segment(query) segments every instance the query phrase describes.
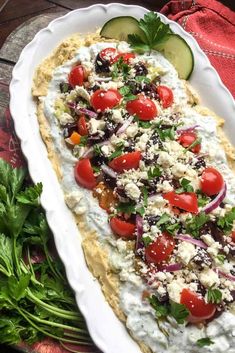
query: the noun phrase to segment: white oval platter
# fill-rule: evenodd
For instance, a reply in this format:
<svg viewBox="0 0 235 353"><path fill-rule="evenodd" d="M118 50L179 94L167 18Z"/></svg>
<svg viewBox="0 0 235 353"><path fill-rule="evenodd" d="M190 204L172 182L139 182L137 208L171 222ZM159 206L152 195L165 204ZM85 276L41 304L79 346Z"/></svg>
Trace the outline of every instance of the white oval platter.
<svg viewBox="0 0 235 353"><path fill-rule="evenodd" d="M63 39L76 32L85 33L92 32L103 25L106 21L116 16L129 15L138 18L142 17L148 10L143 7L113 3L108 5L97 4L90 7L73 11L51 22L48 27L38 32L34 39L24 48L13 71L13 76L10 86L10 93L11 97L10 108L14 121L16 132L21 141L22 150L28 162L29 171L33 181L43 183L43 192L41 200L43 206L46 211L48 222L53 233L58 252L65 266L69 283L75 292L78 305L86 320L91 336L98 347L105 353L140 353L139 347L132 339L123 325L117 318L105 300L98 283L92 276L87 267L83 255L79 233L72 215L65 205L62 191L47 156L47 152L39 132L39 128L35 111L35 103L32 98L31 93L32 79L36 67ZM163 21L170 24L173 31L181 35L188 43L192 49L195 59L195 66L190 81L194 88L199 92L203 103L226 120L225 129L232 143L235 143L235 106L232 96L222 83L218 75L210 64L208 59L199 47L196 41L176 23L161 15Z"/></svg>

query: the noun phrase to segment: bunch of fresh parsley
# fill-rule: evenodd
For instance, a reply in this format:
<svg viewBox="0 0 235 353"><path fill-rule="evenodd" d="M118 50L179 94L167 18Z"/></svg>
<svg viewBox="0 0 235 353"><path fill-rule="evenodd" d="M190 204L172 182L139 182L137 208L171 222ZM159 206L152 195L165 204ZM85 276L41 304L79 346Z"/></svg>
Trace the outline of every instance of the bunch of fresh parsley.
<svg viewBox="0 0 235 353"><path fill-rule="evenodd" d="M30 344L45 337L50 337L65 343L91 345L92 343L86 328L85 322L78 310L72 292L68 286L61 262L51 256L48 245L50 237L50 233L44 213L40 205L39 198L42 191L42 184L29 185L24 168L14 169L4 161L0 159L0 332L0 343L9 344L15 344L24 341ZM41 260L37 258L39 252ZM35 250L37 255L35 259Z"/></svg>

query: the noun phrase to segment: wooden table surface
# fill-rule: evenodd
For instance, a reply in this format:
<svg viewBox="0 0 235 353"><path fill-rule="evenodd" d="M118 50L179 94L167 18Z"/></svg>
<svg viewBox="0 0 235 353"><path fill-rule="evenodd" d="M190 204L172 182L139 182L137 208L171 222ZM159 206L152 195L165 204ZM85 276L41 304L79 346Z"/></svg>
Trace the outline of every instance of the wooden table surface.
<svg viewBox="0 0 235 353"><path fill-rule="evenodd" d="M0 0L0 122L3 117L9 102L9 96L8 87L11 77L11 72L13 67L18 59L20 53L24 46L33 38L37 31L46 26L52 19L65 14L71 10L81 7L85 7L97 3L106 3L115 2L115 0L111 1L105 0L96 1L90 0ZM159 11L167 1L165 0L128 0L128 4L135 4L140 5L152 10ZM222 3L235 11L235 0L221 0ZM0 353L11 353L15 352L13 349L0 345ZM127 3L126 1L116 0L116 2Z"/></svg>

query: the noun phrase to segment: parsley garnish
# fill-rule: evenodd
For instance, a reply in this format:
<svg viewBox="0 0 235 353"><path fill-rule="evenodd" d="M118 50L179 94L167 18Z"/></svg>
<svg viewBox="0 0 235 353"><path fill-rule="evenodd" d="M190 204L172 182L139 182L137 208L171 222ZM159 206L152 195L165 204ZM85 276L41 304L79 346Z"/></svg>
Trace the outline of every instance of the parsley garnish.
<svg viewBox="0 0 235 353"><path fill-rule="evenodd" d="M142 83L150 83L151 81L148 77L144 76L136 76L135 79L137 82Z"/></svg>
<svg viewBox="0 0 235 353"><path fill-rule="evenodd" d="M205 337L205 338L198 339L196 343L198 347L202 347L214 344L214 343L209 337Z"/></svg>
<svg viewBox="0 0 235 353"><path fill-rule="evenodd" d="M194 216L186 221L186 232L196 238L199 236L199 232L202 226L209 220L209 216L207 215L203 212L202 212L198 215Z"/></svg>
<svg viewBox="0 0 235 353"><path fill-rule="evenodd" d="M191 184L190 184L191 182L185 178L183 178L180 182L181 188L176 189L175 191L176 193L189 192L194 192L194 190Z"/></svg>
<svg viewBox="0 0 235 353"><path fill-rule="evenodd" d="M174 126L170 127L172 128L162 129L160 127L156 127L157 132L161 140L164 141L167 139L174 140L175 138L175 131L176 127Z"/></svg>
<svg viewBox="0 0 235 353"><path fill-rule="evenodd" d="M170 303L164 304L163 304L159 301L155 295L152 295L149 299L150 305L154 308L155 312L157 318L164 318L169 315L173 317L177 322L178 324L182 324L186 321L185 320L189 314L189 312L185 305L176 303L177 302L170 301Z"/></svg>
<svg viewBox="0 0 235 353"><path fill-rule="evenodd" d="M207 300L209 303L218 304L221 302L222 298L222 293L219 289L211 287L208 289L207 296Z"/></svg>
<svg viewBox="0 0 235 353"><path fill-rule="evenodd" d="M130 67L127 63L124 62L122 57L120 57L119 60L112 65L112 79L118 78L119 75L123 77L124 81L126 79L128 75L131 68Z"/></svg>
<svg viewBox="0 0 235 353"><path fill-rule="evenodd" d="M170 29L169 25L164 24L158 16L154 12L150 12L145 14L143 19L140 19L139 24L140 29L143 31L143 37L136 34L132 34L128 35L128 40L135 51L140 52L149 51L155 47L156 45L165 41L167 37L167 35L173 33Z"/></svg>
<svg viewBox="0 0 235 353"><path fill-rule="evenodd" d="M156 225L159 227L164 224L170 220L170 216L166 213L164 213L157 222Z"/></svg>
<svg viewBox="0 0 235 353"><path fill-rule="evenodd" d="M145 247L146 247L151 243L152 243L153 240L152 240L150 236L144 236L146 237L142 237L142 241L143 241Z"/></svg>
<svg viewBox="0 0 235 353"><path fill-rule="evenodd" d="M97 156L103 155L102 154L101 147L97 144L96 143L93 147L93 151L96 157Z"/></svg>
<svg viewBox="0 0 235 353"><path fill-rule="evenodd" d="M156 224L162 231L166 231L171 234L175 234L173 233L180 227L179 223L171 223L171 216L166 213L164 213L160 218Z"/></svg>
<svg viewBox="0 0 235 353"><path fill-rule="evenodd" d="M210 202L210 198L205 195L204 195L199 191L197 191L198 205L199 207L203 207L204 206Z"/></svg>
<svg viewBox="0 0 235 353"><path fill-rule="evenodd" d="M93 171L96 173L100 173L101 168L100 168L96 166L92 166Z"/></svg>
<svg viewBox="0 0 235 353"><path fill-rule="evenodd" d="M125 145L121 142L117 144L116 147L115 151L108 157L109 161L121 155L122 155L124 146Z"/></svg>
<svg viewBox="0 0 235 353"><path fill-rule="evenodd" d="M81 136L79 146L86 146L87 145L88 137L86 136Z"/></svg>
<svg viewBox="0 0 235 353"><path fill-rule="evenodd" d="M233 226L233 222L235 219L235 207L233 207L224 217L220 217L217 222L217 225L221 228L222 228L225 233L226 231L226 233L231 231Z"/></svg>
<svg viewBox="0 0 235 353"><path fill-rule="evenodd" d="M127 213L125 214L130 214L135 213L135 203L133 202L129 202L127 203L119 203L116 209L117 209L118 212Z"/></svg>
<svg viewBox="0 0 235 353"><path fill-rule="evenodd" d="M120 93L126 101L128 101L136 99L136 95L133 95L131 91L131 88L128 86L124 86L120 88L119 91Z"/></svg>
<svg viewBox="0 0 235 353"><path fill-rule="evenodd" d="M160 177L162 173L161 172L160 168L156 166L154 167L150 167L148 171L147 170L148 178L149 180L153 179L157 177Z"/></svg>
<svg viewBox="0 0 235 353"><path fill-rule="evenodd" d="M218 260L223 264L226 258L226 256L222 254L218 254L217 257Z"/></svg>

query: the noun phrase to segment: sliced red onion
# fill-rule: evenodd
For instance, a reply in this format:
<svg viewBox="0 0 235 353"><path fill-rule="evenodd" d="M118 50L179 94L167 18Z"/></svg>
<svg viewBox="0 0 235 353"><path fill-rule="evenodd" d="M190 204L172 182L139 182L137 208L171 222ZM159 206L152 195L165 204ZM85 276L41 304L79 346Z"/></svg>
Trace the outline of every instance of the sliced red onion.
<svg viewBox="0 0 235 353"><path fill-rule="evenodd" d="M107 82L113 79L111 78L113 77L96 77L98 76L94 77L94 80L98 82L103 81L103 82Z"/></svg>
<svg viewBox="0 0 235 353"><path fill-rule="evenodd" d="M188 235L184 234L180 234L175 237L175 238L179 240L185 241L193 244L204 249L207 249L208 246L202 241L197 239L195 239Z"/></svg>
<svg viewBox="0 0 235 353"><path fill-rule="evenodd" d="M198 127L201 125L196 125L196 124L191 126L179 128L177 129L177 133L181 133L186 132L193 131Z"/></svg>
<svg viewBox="0 0 235 353"><path fill-rule="evenodd" d="M220 270L216 269L215 272L217 272L219 275L228 279L235 282L235 276L234 276L230 274L228 274Z"/></svg>
<svg viewBox="0 0 235 353"><path fill-rule="evenodd" d="M117 130L116 134L117 136L123 133L131 123L133 121L134 117L132 116L131 116L126 120L125 121L121 127Z"/></svg>
<svg viewBox="0 0 235 353"><path fill-rule="evenodd" d="M67 104L69 108L75 110L77 105L75 102L68 102Z"/></svg>
<svg viewBox="0 0 235 353"><path fill-rule="evenodd" d="M165 265L161 267L161 271L170 272L174 272L178 271L182 269L182 264L180 263L173 263L175 264Z"/></svg>
<svg viewBox="0 0 235 353"><path fill-rule="evenodd" d="M209 203L205 206L203 207L202 211L206 213L206 214L209 213L218 207L224 199L226 195L227 190L227 186L225 182L222 189L216 197Z"/></svg>
<svg viewBox="0 0 235 353"><path fill-rule="evenodd" d="M136 245L135 252L137 253L138 250L144 247L143 246L143 245L141 241L142 240L143 230L143 219L138 213L136 216L136 224L137 232Z"/></svg>
<svg viewBox="0 0 235 353"><path fill-rule="evenodd" d="M86 115L90 117L91 118L97 118L98 114L95 112L86 108L83 108L77 107L76 110L77 113L81 113Z"/></svg>
<svg viewBox="0 0 235 353"><path fill-rule="evenodd" d="M116 179L117 177L117 173L112 169L105 164L104 163L101 167L101 168L103 171L105 173L111 177Z"/></svg>

